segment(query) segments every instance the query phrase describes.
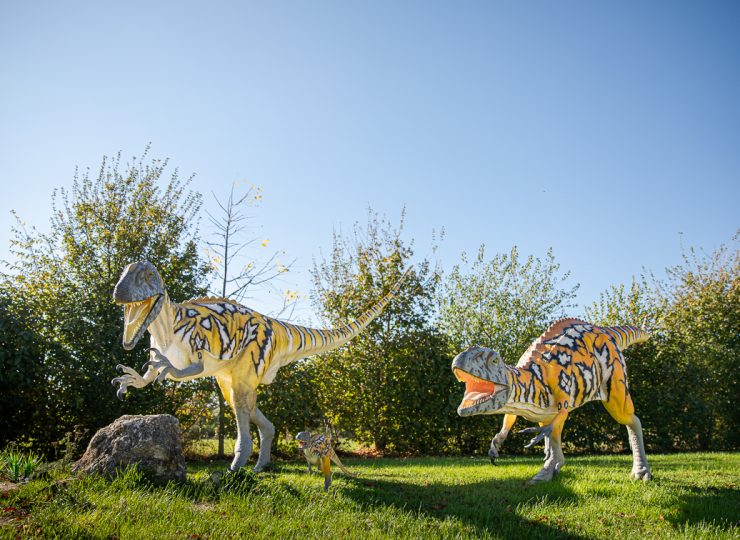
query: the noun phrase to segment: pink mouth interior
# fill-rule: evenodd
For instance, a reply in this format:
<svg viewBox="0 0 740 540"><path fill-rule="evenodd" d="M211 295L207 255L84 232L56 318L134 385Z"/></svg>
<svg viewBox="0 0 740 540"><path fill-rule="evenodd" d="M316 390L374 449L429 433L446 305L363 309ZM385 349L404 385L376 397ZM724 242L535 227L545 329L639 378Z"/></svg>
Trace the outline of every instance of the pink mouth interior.
<svg viewBox="0 0 740 540"><path fill-rule="evenodd" d="M457 379L465 383L465 394L461 403L461 407L465 408L474 405L477 400L491 396L496 390L496 384L490 381L483 380L456 368L455 373Z"/></svg>

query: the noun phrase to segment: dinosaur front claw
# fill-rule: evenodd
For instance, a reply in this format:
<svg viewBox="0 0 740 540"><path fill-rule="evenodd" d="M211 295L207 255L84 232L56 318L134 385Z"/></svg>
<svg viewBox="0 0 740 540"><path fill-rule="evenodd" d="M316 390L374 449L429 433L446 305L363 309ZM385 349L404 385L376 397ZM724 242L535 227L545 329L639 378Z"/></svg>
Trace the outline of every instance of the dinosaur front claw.
<svg viewBox="0 0 740 540"><path fill-rule="evenodd" d="M164 381L169 373L173 372L174 368L169 359L165 356L156 348L151 348L147 350L154 353L154 357L147 361L143 366L144 370L150 367L160 371L156 379L159 382Z"/></svg>
<svg viewBox="0 0 740 540"><path fill-rule="evenodd" d="M119 387L116 393L118 399L123 400L123 396L127 391L128 387L133 387L140 388L146 385L146 382L141 375L132 368L119 364L115 368L125 373L123 375L116 377L111 380L112 386L119 385Z"/></svg>
<svg viewBox="0 0 740 540"><path fill-rule="evenodd" d="M520 434L524 434L537 433L535 437L530 440L529 444L525 445L525 449L531 447L538 442L550 436L552 432L553 428L552 424L547 424L549 425L538 427L532 427L524 429L519 431Z"/></svg>

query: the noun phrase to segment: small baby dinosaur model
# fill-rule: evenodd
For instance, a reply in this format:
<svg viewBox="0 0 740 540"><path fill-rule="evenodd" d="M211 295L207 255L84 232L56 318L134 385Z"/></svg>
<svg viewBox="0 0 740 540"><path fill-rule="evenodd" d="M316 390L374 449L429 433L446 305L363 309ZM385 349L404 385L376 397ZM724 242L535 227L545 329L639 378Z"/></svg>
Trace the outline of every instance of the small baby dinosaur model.
<svg viewBox="0 0 740 540"><path fill-rule="evenodd" d="M332 447L330 438L324 435L320 434L311 435L310 432L302 431L296 437L299 446L303 451L307 462L308 472L312 473L312 465L317 465L319 471L324 474L324 490L327 491L332 481L331 462L333 462L346 474L351 477L356 477L356 475L347 470L341 462Z"/></svg>

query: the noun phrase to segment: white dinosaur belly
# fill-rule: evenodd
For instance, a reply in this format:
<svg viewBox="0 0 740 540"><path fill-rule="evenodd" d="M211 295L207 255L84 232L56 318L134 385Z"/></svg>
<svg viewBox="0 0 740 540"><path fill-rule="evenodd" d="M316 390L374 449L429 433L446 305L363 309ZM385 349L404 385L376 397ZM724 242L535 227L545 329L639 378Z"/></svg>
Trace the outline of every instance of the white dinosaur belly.
<svg viewBox="0 0 740 540"><path fill-rule="evenodd" d="M532 422L549 422L556 416L557 412L554 408L541 408L532 404L515 402L513 403L508 403L498 411L504 414L512 414L523 418Z"/></svg>

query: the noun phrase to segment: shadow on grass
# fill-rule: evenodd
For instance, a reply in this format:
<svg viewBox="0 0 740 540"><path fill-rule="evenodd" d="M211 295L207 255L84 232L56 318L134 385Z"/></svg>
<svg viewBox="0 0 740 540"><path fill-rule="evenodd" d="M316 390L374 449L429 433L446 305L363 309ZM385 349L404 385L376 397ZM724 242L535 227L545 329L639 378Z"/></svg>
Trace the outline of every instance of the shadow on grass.
<svg viewBox="0 0 740 540"><path fill-rule="evenodd" d="M740 490L736 488L725 488L711 487L704 489L693 486L689 488L683 487L690 492L682 496L679 503L680 507L678 515L667 518L673 525L697 525L701 523L708 523L728 531L733 531L737 533L740 528Z"/></svg>
<svg viewBox="0 0 740 540"><path fill-rule="evenodd" d="M543 510L542 515L532 514L532 507L538 504L577 504L590 495L575 493L562 482L578 472L567 469L552 482L531 486L524 485L527 478L490 478L476 482L456 482L455 469L481 466L482 459L461 460L426 457L402 459L357 461L346 463L350 470L361 463L365 469L363 477L351 478L338 473L344 483L340 494L366 507L380 509L391 507L416 513L423 517L441 521L452 518L482 534L487 533L500 538L586 538L549 516ZM711 524L728 532L737 531L740 523L740 491L732 479L721 485L703 488L679 478L657 476L656 482L669 485L676 498L667 510L665 519L675 527ZM427 466L451 470L446 481L410 482L404 480L402 469L408 466ZM574 458L583 466L622 471L626 482L631 459L625 455L623 460L606 457ZM257 475L266 479L285 472L296 473L298 465L303 473L301 461L278 461L273 463L267 475ZM190 481L189 495L194 501L208 495L217 498L221 490L203 489L203 481ZM305 500L309 495L286 484L281 484L279 489L297 500ZM252 474L247 474L236 486L247 492L256 486ZM508 463L514 465L534 464L540 460L518 457ZM272 482L257 482L258 491L271 490ZM522 516L517 505L525 505L530 509L528 517ZM661 464L657 471L668 469ZM596 487L588 491L594 496Z"/></svg>
<svg viewBox="0 0 740 540"><path fill-rule="evenodd" d="M347 486L341 493L366 507L379 508L390 507L415 512L426 517L442 521L451 517L474 529L477 534L488 533L495 537L519 540L523 538L559 538L586 539L568 530L544 514L533 520L517 514L517 505L535 500L570 503L577 501L579 497L557 481L533 486L526 486L523 479L491 479L475 483L457 484L427 483L421 484L409 483L398 480L382 479L375 476L371 479L347 478Z"/></svg>

